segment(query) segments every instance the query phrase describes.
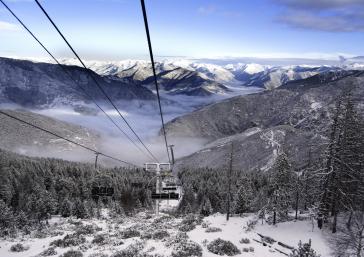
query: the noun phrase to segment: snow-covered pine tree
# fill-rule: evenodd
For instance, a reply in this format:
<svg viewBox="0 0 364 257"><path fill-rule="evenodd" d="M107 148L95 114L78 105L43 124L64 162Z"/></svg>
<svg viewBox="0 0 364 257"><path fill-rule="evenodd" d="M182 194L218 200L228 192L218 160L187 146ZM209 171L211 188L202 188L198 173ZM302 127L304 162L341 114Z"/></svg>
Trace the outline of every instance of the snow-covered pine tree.
<svg viewBox="0 0 364 257"><path fill-rule="evenodd" d="M184 189L184 193L181 201L179 205L178 210L181 213L189 213L194 212L194 206L196 201L195 196L193 190L190 186L186 186Z"/></svg>
<svg viewBox="0 0 364 257"><path fill-rule="evenodd" d="M72 216L72 210L73 210L72 206L72 202L66 198L62 201L62 202L60 206L60 208L59 212L62 217L68 217Z"/></svg>
<svg viewBox="0 0 364 257"><path fill-rule="evenodd" d="M14 226L14 220L13 213L10 208L6 205L4 201L0 199L0 236L2 236L8 233L8 229Z"/></svg>
<svg viewBox="0 0 364 257"><path fill-rule="evenodd" d="M267 211L273 213L273 224L276 224L277 220L277 215L281 216L287 216L289 209L291 205L292 187L292 176L291 167L289 163L287 155L283 152L278 155L272 170L272 172L269 184L268 197Z"/></svg>
<svg viewBox="0 0 364 257"><path fill-rule="evenodd" d="M293 253L288 256L291 257L320 257L311 247L311 238L308 243L303 243L303 245L301 241L299 241L298 248L298 249L293 250Z"/></svg>
<svg viewBox="0 0 364 257"><path fill-rule="evenodd" d="M200 206L200 210L199 213L205 216L208 216L212 214L213 212L212 206L210 201L208 197L205 197L202 202Z"/></svg>
<svg viewBox="0 0 364 257"><path fill-rule="evenodd" d="M239 186L238 190L235 195L233 204L234 208L234 213L239 214L245 213L251 210L251 205L253 198L253 189L251 184L251 180L247 177L245 176L241 178L239 182Z"/></svg>
<svg viewBox="0 0 364 257"><path fill-rule="evenodd" d="M87 217L87 212L83 201L79 199L77 199L74 204L73 207L73 213L77 218L81 218L82 219Z"/></svg>
<svg viewBox="0 0 364 257"><path fill-rule="evenodd" d="M330 210L332 206L332 188L335 183L335 171L334 167L339 135L341 130L342 122L341 123L342 117L342 111L343 99L341 96L336 103L333 120L331 127L329 142L326 155L325 168L325 176L322 177L322 187L323 191L319 208L319 212L325 216L325 221L329 215Z"/></svg>
<svg viewBox="0 0 364 257"><path fill-rule="evenodd" d="M337 219L339 211L347 211L351 212L356 209L355 204L360 199L359 190L362 179L363 156L363 150L364 146L363 139L363 125L360 117L357 113L352 99L352 95L348 92L341 100L340 105L341 109L337 107L334 122L331 129L332 131L326 165L326 175L324 178L325 182L324 186L323 199L321 203L321 211L327 214L330 210L333 217L332 226L332 232L335 233L337 229ZM351 220L349 215L348 226L350 226Z"/></svg>

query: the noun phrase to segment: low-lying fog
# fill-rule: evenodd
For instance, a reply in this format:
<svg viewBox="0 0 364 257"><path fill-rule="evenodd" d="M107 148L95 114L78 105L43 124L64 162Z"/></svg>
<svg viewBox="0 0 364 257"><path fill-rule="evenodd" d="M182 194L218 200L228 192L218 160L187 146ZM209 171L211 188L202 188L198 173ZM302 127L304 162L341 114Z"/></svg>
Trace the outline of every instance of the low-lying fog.
<svg viewBox="0 0 364 257"><path fill-rule="evenodd" d="M100 135L100 142L97 142L98 150L105 153L126 161L141 165L146 162L154 162L146 153L144 149L144 154L131 143L111 122L102 112L90 114L77 112L70 106L38 110L29 110L31 111L57 119L80 125L93 130ZM164 141L160 134L161 123L158 106L156 101L126 101L117 103L120 111L154 155L161 161L168 161ZM162 109L163 107L164 118L166 123L172 119L190 112L208 104L214 103L233 96L253 93L262 89L241 87L235 88L229 94L200 97L192 96L172 96L163 94ZM94 154L83 150L79 150L74 148L70 151L54 152L50 149L42 150L24 146L27 155L53 157L75 161L90 162L94 162ZM196 138L181 138L169 137L167 133L168 144L175 144L174 151L176 159L188 155L201 149L207 140ZM136 139L114 109L105 103L101 106L120 126L131 138ZM100 157L100 164L108 165L119 165L120 163L111 162L105 158ZM92 109L98 110L93 104L87 104L86 106ZM140 148L143 148L140 143Z"/></svg>

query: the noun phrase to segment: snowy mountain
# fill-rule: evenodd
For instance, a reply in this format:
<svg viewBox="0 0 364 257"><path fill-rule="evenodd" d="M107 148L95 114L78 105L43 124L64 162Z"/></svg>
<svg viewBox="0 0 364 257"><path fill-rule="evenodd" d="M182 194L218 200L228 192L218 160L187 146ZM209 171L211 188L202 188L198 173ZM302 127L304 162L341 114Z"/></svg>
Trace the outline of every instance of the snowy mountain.
<svg viewBox="0 0 364 257"><path fill-rule="evenodd" d="M178 79L181 84L191 84L190 78L194 76L193 82L200 81L196 84L193 84L194 87L200 87L199 91L191 91L197 94L206 95L217 93L223 93L227 90L222 86L235 85L271 89L276 88L290 81L304 79L319 74L329 72L339 72L343 70L353 70L364 69L364 64L360 63L361 58L347 60L341 65L334 66L324 65L317 66L309 65L275 66L252 63L238 63L223 65L219 65L207 63L202 63L197 60L164 60L156 63L156 67L157 73L161 81L161 86L168 92L174 93L168 85L165 88L165 84L170 84L170 80L174 80ZM117 62L105 62L91 61L87 63L89 68L93 70L97 73L104 76L112 75L124 79L136 81L143 85L148 85L151 81L152 73L151 64L144 60L125 60ZM191 95L190 89L180 85L177 93ZM78 65L74 59L65 59L63 63L67 64Z"/></svg>
<svg viewBox="0 0 364 257"><path fill-rule="evenodd" d="M328 66L317 66L319 67L305 65L299 66L284 66L280 67L274 66L265 66L257 64L238 64L236 65L230 65L226 66L235 76L235 78L241 82L246 86L263 87L267 89L271 89L276 88L290 81L298 80L307 78L321 73L341 71L343 68Z"/></svg>

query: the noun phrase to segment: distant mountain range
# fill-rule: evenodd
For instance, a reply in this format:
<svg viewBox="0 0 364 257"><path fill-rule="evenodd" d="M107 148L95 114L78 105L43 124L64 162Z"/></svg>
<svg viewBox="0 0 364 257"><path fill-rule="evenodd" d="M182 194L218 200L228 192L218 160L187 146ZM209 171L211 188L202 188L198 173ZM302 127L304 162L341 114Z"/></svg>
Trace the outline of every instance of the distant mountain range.
<svg viewBox="0 0 364 257"><path fill-rule="evenodd" d="M338 74L338 76L353 68L359 69L361 64L352 64L340 67L336 66L274 66L255 64L230 64L222 66L213 64L202 63L185 60L165 61L156 63L157 74L162 93L172 96L179 95L206 97L216 95L224 95L228 96L237 89L247 87L253 87L269 89L277 88L291 81L295 81L311 77L320 74ZM5 58L0 58L0 103L14 103L24 107L39 108L46 108L59 105L83 106L90 101L71 79L55 64ZM86 62L87 66L93 71L93 75L114 101L123 100L154 100L156 96L152 73L151 65L148 61L132 60L125 60L118 62ZM74 59L64 59L62 62L75 80L79 82L96 101L106 101L84 68L79 67Z"/></svg>
<svg viewBox="0 0 364 257"><path fill-rule="evenodd" d="M355 59L347 59L340 65L302 65L280 66L264 65L253 63L240 63L220 65L196 62L192 60L167 60L156 63L157 73L163 87L166 83L165 90L169 92L186 93L189 89L177 84L179 83L183 84L191 83L187 80L192 76L198 77L193 87L202 87L206 95L209 93L219 93L225 89L218 84L260 87L268 89L276 88L289 81L303 79L319 74L329 72L339 72L345 70L358 70L364 69L364 64L360 62L360 56ZM125 60L117 62L88 62L88 66L97 73L101 75L111 75L126 79L131 79L138 82L143 85L148 85L151 83L152 73L150 62L139 60ZM77 61L73 59L64 59L63 63L77 65ZM204 87L203 83L210 84L213 82L218 83L209 87ZM173 87L167 85L170 80L176 82Z"/></svg>

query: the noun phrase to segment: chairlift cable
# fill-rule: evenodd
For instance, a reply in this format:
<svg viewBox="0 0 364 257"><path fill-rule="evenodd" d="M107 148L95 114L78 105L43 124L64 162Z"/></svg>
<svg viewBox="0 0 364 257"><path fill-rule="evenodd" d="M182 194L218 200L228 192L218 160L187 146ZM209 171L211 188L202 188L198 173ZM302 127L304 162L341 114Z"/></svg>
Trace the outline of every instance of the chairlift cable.
<svg viewBox="0 0 364 257"><path fill-rule="evenodd" d="M34 34L23 22L4 2L5 1L1 0L0 1L4 6L12 15L23 27L35 40L47 53L56 63L68 76L82 91L106 116L130 142L132 142L136 148L137 147L143 154L146 154L130 137L106 112L93 98L80 84L80 83L75 80L72 75L54 56L45 46Z"/></svg>
<svg viewBox="0 0 364 257"><path fill-rule="evenodd" d="M13 119L25 124L29 126L37 129L47 133L61 139L78 146L83 148L94 153L108 158L122 163L136 167L138 167L138 165L122 160L112 156L108 155L84 145L79 143L72 140L59 135L46 129L31 123L19 118L0 110L0 114L1 114Z"/></svg>
<svg viewBox="0 0 364 257"><path fill-rule="evenodd" d="M162 128L166 149L169 162L170 163L172 162L171 161L169 153L167 140L165 126L163 115L160 98L159 89L156 72L155 67L153 54L149 29L148 23L146 10L144 0L141 0L141 4L145 28L148 44L150 58L152 66L154 81L155 86L156 90L159 108L160 116L162 124Z"/></svg>

